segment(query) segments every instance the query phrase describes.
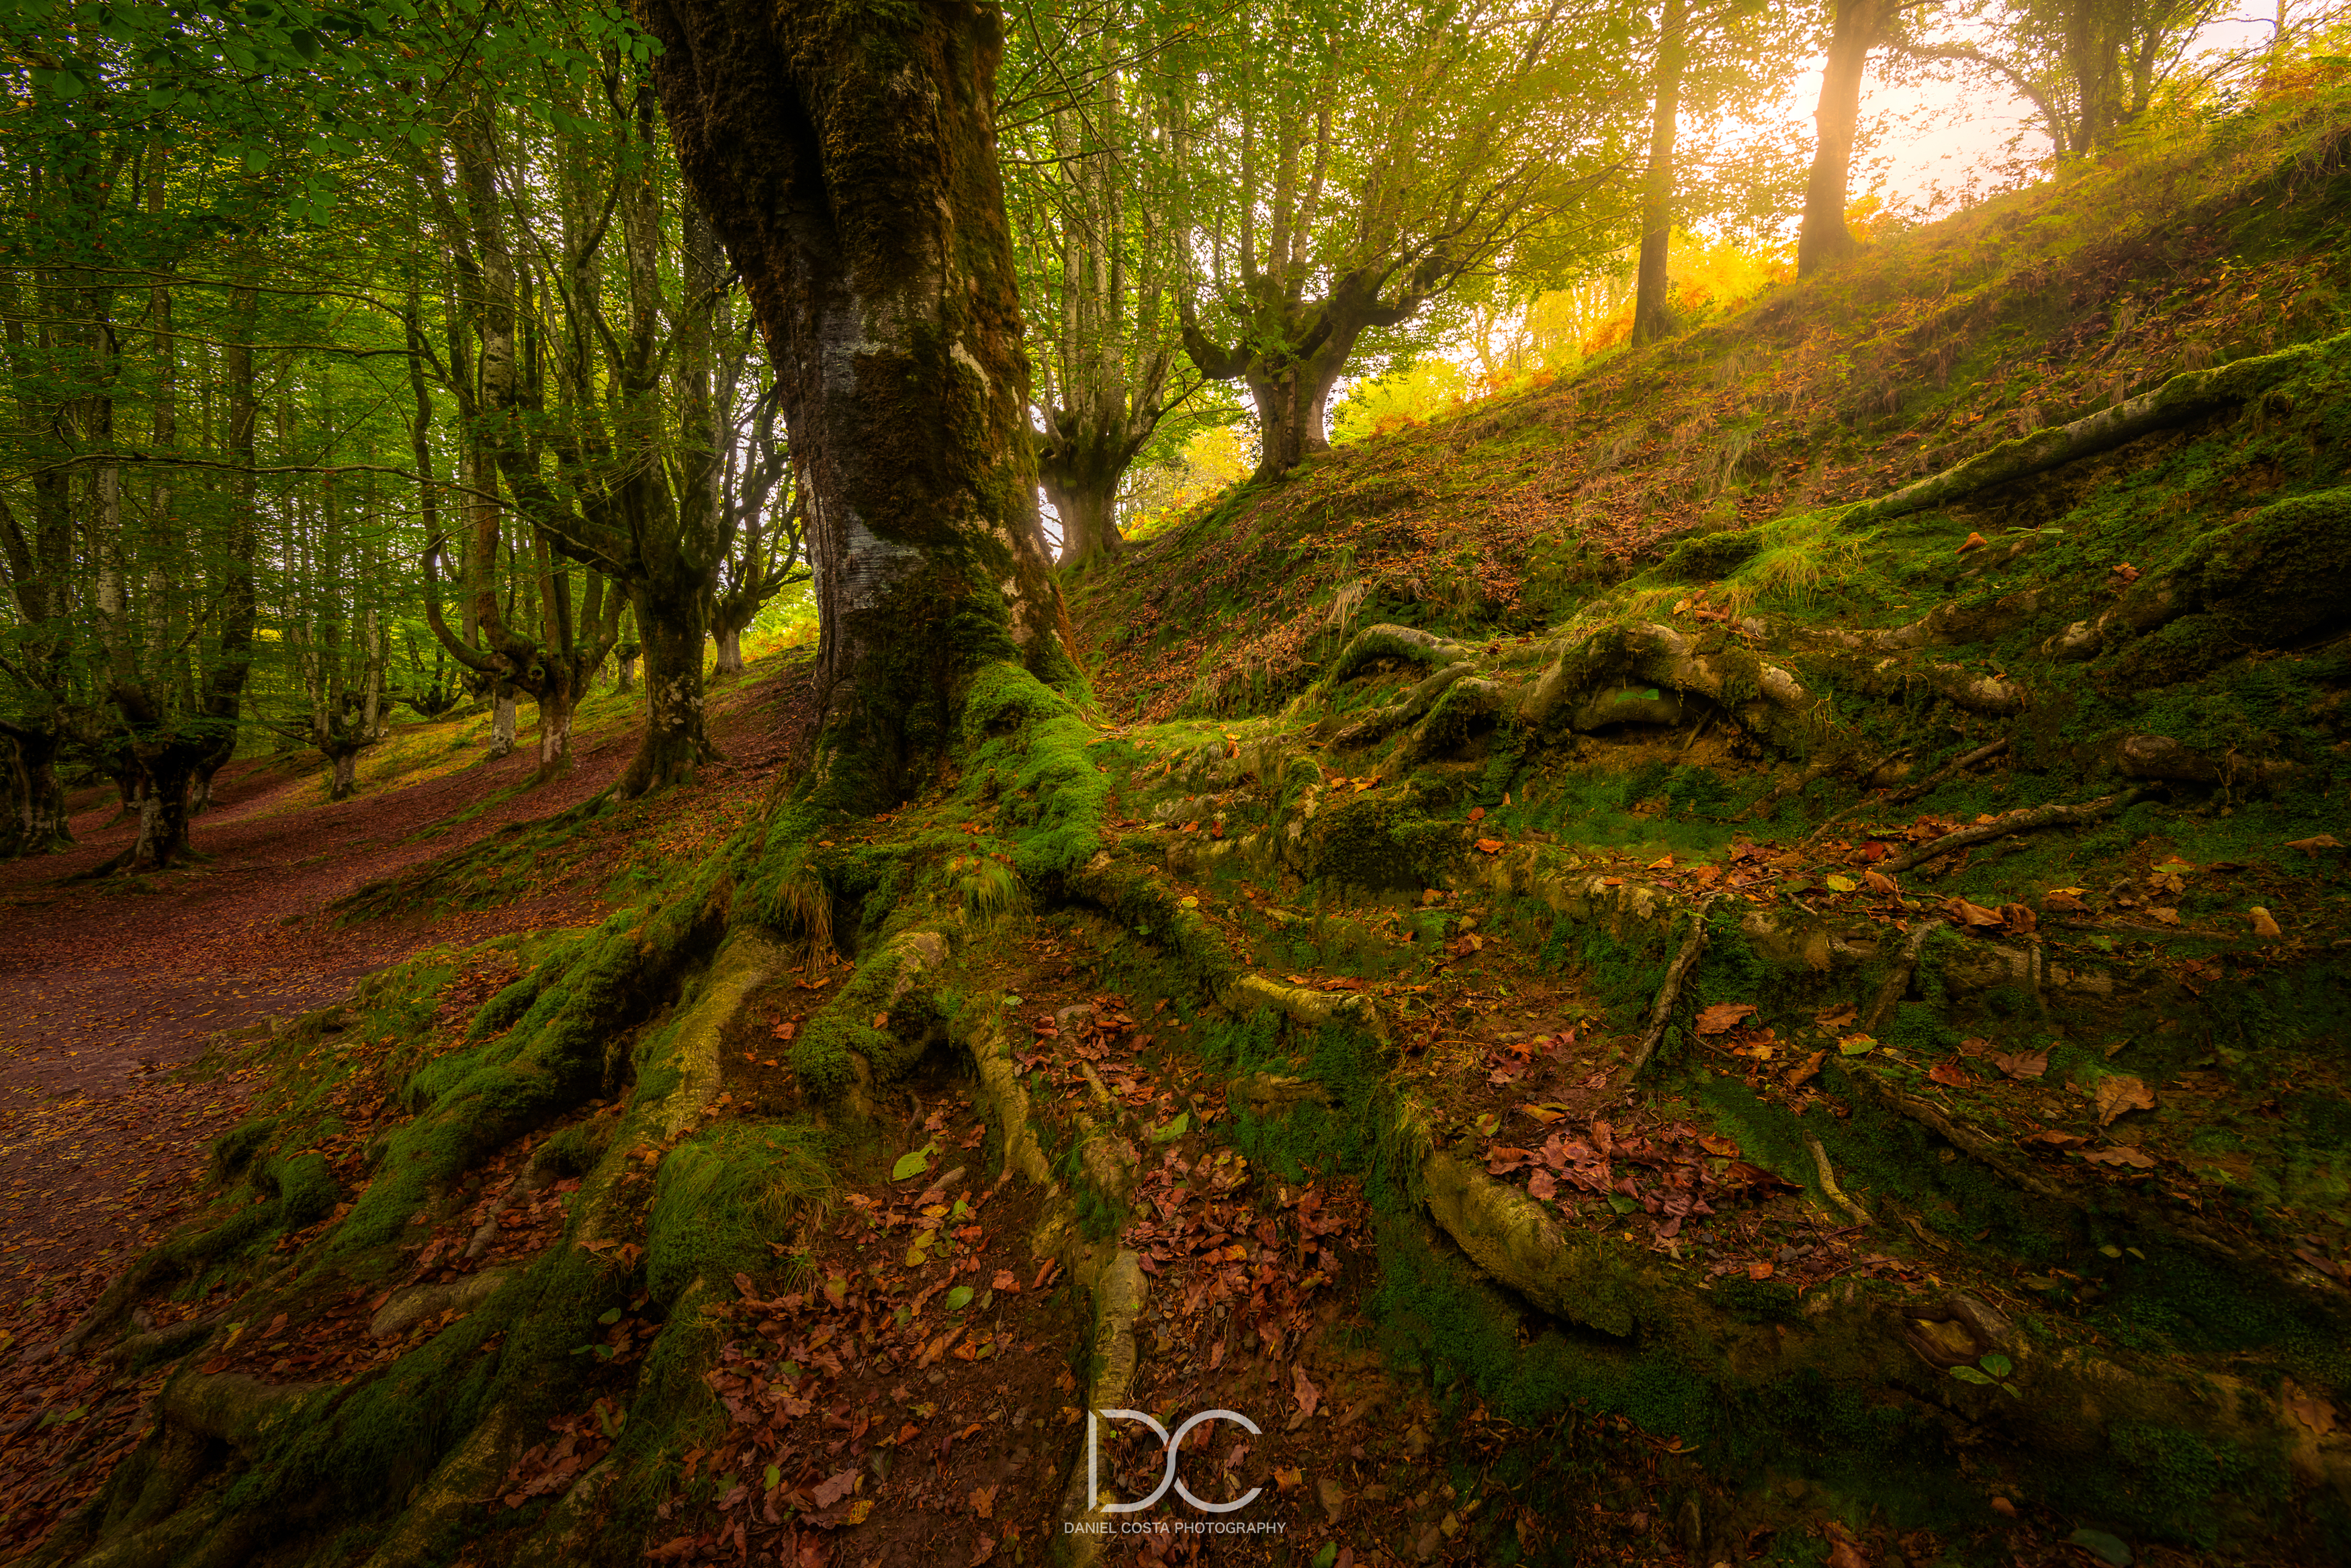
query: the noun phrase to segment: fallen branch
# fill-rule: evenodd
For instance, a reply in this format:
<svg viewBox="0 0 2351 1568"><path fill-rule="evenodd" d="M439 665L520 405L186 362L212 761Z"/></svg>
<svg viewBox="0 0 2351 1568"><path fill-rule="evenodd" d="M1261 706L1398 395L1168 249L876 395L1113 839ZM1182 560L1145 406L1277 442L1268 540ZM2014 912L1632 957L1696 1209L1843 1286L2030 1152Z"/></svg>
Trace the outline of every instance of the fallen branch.
<svg viewBox="0 0 2351 1568"><path fill-rule="evenodd" d="M1682 986L1707 943L1706 914L1711 899L1700 903L1693 909L1692 929L1667 970L1653 1004L1648 1025L1619 1075L1617 1087L1629 1086L1654 1054L1663 1036Z"/></svg>
<svg viewBox="0 0 2351 1568"><path fill-rule="evenodd" d="M2108 797L2074 805L2060 805L2022 809L2007 813L1993 821L1959 829L1890 860L1876 868L1887 876L1906 871L1949 854L2028 830L2090 822L2147 797L2152 791L2135 787Z"/></svg>

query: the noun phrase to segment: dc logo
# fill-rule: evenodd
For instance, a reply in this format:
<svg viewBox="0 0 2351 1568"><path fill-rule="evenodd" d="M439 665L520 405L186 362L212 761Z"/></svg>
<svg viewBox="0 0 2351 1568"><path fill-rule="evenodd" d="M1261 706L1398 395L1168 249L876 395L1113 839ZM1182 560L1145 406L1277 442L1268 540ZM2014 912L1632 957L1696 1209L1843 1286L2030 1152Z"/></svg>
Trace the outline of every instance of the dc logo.
<svg viewBox="0 0 2351 1568"><path fill-rule="evenodd" d="M1159 1421L1147 1413L1125 1409L1089 1410L1087 1452L1089 1511L1132 1513L1150 1509L1172 1488L1192 1508L1212 1513L1227 1513L1244 1507L1258 1496L1263 1488L1254 1488L1237 1499L1221 1502L1205 1501L1195 1495L1176 1473L1181 1443L1195 1428L1221 1418L1237 1423L1252 1436L1261 1435L1261 1429L1247 1417L1229 1410L1213 1409L1194 1414L1171 1434ZM1149 1427L1165 1444L1165 1462L1162 1480L1150 1495L1136 1501L1099 1503L1097 1480L1098 1418L1140 1421Z"/></svg>

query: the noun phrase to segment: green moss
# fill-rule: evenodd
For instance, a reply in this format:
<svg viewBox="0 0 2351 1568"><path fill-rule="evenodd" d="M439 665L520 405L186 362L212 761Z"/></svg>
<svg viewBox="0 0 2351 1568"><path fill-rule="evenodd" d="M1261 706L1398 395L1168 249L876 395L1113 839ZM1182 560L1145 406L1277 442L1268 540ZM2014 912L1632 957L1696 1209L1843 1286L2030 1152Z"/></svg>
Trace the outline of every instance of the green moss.
<svg viewBox="0 0 2351 1568"><path fill-rule="evenodd" d="M755 1123L728 1120L671 1149L659 1168L647 1228L645 1267L649 1292L664 1307L679 1300L697 1279L727 1288L737 1272L768 1271L776 1262L769 1241L790 1234L811 1207L820 1208L833 1182L823 1134L811 1122Z"/></svg>

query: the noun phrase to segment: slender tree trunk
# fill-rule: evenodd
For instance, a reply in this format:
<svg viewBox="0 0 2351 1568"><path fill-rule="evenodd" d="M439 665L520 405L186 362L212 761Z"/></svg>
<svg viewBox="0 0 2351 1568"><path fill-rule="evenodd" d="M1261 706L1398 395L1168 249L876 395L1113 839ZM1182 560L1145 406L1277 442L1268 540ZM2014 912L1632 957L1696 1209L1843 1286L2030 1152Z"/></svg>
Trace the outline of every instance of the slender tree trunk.
<svg viewBox="0 0 2351 1568"><path fill-rule="evenodd" d="M1798 275L1804 277L1851 254L1856 244L1844 222L1848 183L1867 54L1882 36L1891 0L1837 0L1832 35L1816 114L1816 151L1809 179L1798 244Z"/></svg>
<svg viewBox="0 0 2351 1568"><path fill-rule="evenodd" d="M516 749L517 722L517 693L508 682L498 680L494 694L493 720L488 760L496 761L509 754Z"/></svg>
<svg viewBox="0 0 2351 1568"><path fill-rule="evenodd" d="M569 746L576 700L568 670L557 670L551 659L549 672L538 696L538 744L536 777L544 778L569 768L571 762Z"/></svg>
<svg viewBox="0 0 2351 1568"><path fill-rule="evenodd" d="M626 693L633 688L640 652L638 647L632 645L621 650L616 656L617 661L615 689L616 693Z"/></svg>
<svg viewBox="0 0 2351 1568"><path fill-rule="evenodd" d="M330 788L330 802L342 802L350 799L355 792L355 776L358 748L339 746L332 754L332 775Z"/></svg>
<svg viewBox="0 0 2351 1568"><path fill-rule="evenodd" d="M949 743L967 678L991 660L1019 660L1050 680L1075 678L1067 619L1039 528L1018 292L992 134L992 88L1002 47L999 13L962 0L923 0L885 11L799 0L754 7L719 0L639 0L639 16L664 47L653 67L684 174L742 275L772 363L805 487L826 712L808 799L819 809L872 810L893 804L925 784Z"/></svg>
<svg viewBox="0 0 2351 1568"><path fill-rule="evenodd" d="M1687 19L1685 0L1665 0L1654 72L1652 139L1643 201L1632 342L1637 346L1671 335L1676 318L1670 304L1668 270L1679 90L1687 57Z"/></svg>

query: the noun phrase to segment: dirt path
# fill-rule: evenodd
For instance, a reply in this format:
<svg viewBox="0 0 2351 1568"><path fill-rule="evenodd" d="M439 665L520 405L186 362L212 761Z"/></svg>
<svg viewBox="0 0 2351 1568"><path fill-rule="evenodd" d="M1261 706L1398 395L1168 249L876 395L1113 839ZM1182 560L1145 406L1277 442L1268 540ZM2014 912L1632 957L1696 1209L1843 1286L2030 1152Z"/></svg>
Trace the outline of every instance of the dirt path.
<svg viewBox="0 0 2351 1568"><path fill-rule="evenodd" d="M576 737L573 770L535 790L518 791L534 765L528 743L512 756L330 805L320 799L319 769L263 759L233 763L217 780L214 809L196 820L192 837L204 861L151 877L78 884L63 880L117 854L131 835L110 787L89 791L75 802L73 850L0 866L0 1354L70 1317L184 1210L209 1139L240 1118L249 1093L235 1075L204 1081L173 1070L196 1060L210 1035L316 1009L347 993L355 979L430 944L597 919L618 846L581 856L557 883L491 909L340 927L326 911L355 888L475 843L506 824L555 814L604 789L629 762L635 728L621 722ZM758 791L778 750L780 682L752 680L714 699L713 734L731 763L713 770L695 792Z"/></svg>

